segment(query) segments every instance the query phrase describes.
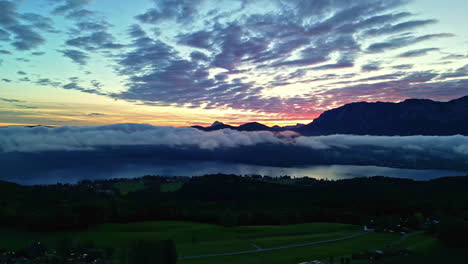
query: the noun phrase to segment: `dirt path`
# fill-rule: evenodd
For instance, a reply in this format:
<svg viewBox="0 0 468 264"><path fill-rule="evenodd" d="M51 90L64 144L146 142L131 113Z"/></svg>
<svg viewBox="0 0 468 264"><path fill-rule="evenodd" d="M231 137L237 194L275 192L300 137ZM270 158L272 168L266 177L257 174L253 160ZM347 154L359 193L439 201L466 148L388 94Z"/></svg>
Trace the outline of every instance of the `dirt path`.
<svg viewBox="0 0 468 264"><path fill-rule="evenodd" d="M353 235L334 239L319 241L307 243L290 245L283 246L270 248L257 248L256 250L244 251L228 253L216 254L209 254L190 256L183 257L179 257L179 259L188 259L203 258L208 257L229 256L254 253L272 251L285 249L313 245L329 243L340 241L357 237L362 236L368 234L368 232L362 232L364 233L360 233Z"/></svg>

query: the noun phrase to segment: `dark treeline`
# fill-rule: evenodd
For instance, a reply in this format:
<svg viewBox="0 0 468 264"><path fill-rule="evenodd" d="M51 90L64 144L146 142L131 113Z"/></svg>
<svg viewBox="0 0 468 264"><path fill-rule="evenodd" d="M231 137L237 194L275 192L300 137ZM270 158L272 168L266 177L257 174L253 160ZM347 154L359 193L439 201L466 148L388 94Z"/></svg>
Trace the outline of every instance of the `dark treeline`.
<svg viewBox="0 0 468 264"><path fill-rule="evenodd" d="M147 176L139 179L125 180L85 181L72 185L61 184L38 186L22 186L6 182L0 182L0 222L1 226L24 227L34 230L49 230L78 229L108 222L128 222L158 220L173 220L194 221L226 225L261 225L288 224L310 222L335 222L366 225L372 222L396 226L402 224L411 228L417 228L431 219L438 222L446 218L460 219L463 223L468 217L468 176L444 178L428 181L419 181L382 177L360 178L333 181L308 178L292 179L286 176L279 179L257 176L243 177L232 175L217 174L190 178L176 178ZM142 183L142 188L123 194L116 189L116 184L132 184L136 182ZM164 193L162 185L174 182L184 184L178 190Z"/></svg>

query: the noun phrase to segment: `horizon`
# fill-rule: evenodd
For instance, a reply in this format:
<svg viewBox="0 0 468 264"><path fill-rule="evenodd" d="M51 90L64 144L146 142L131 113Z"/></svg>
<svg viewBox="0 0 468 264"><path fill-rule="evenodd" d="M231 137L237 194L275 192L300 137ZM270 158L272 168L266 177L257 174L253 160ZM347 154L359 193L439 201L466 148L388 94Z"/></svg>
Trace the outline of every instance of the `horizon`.
<svg viewBox="0 0 468 264"><path fill-rule="evenodd" d="M198 126L207 127L212 125L218 122L224 125L238 126L249 123L259 123L265 125L269 127L273 127L277 126L282 127L300 125L305 125L313 123L316 117L308 122L292 124L283 125L279 125L273 122L273 125L269 125L260 121L253 120L249 122L241 122L243 121L238 122L228 123L221 120L215 120L210 123L200 124L196 125L192 125L189 127ZM468 97L467 95L461 97L449 100L444 101L440 101L423 98L408 98L401 101L394 102L378 101L374 101L368 102L369 101L350 102L353 103L378 103L382 102L387 103L401 103L407 100L430 100L436 102L448 102L459 99L463 98ZM0 123L0 127L21 126L30 126L35 127L33 126L55 127L60 127L60 125L35 124L16 124L14 123L10 124ZM119 123L103 124L106 125L133 124L146 124L154 126L159 126L158 124L140 123L134 123L130 122L128 123ZM186 126L171 126L174 127L188 127ZM329 109L324 111L325 112L333 109ZM344 106L344 105L336 107L338 108ZM317 116L320 116L323 112ZM88 126L86 125L81 125L82 126ZM77 125L78 128L80 125ZM302 120L305 121L307 120Z"/></svg>
<svg viewBox="0 0 468 264"><path fill-rule="evenodd" d="M77 0L1 1L0 28L0 125L13 125L89 126L123 123L143 123L155 125L180 127L210 124L216 120L235 125L254 121L271 126L284 126L310 122L323 112L356 101L377 101L398 102L411 98L422 98L440 101L448 101L465 95L468 84L468 36L463 26L468 20L462 11L468 8L465 0L451 0L452 5L433 0L354 1L350 7L346 1L327 1L307 2L296 0L255 1L235 0L216 1L208 0L186 1L154 0L140 0L129 3L122 0L109 1Z"/></svg>

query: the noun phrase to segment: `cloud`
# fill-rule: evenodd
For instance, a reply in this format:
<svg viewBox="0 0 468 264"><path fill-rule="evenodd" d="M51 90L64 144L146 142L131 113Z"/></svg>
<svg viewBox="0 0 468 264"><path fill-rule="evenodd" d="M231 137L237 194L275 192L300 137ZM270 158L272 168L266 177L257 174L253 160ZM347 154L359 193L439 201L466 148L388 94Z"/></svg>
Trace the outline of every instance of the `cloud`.
<svg viewBox="0 0 468 264"><path fill-rule="evenodd" d="M378 53L383 52L387 50L397 49L424 41L433 39L449 37L453 37L453 34L445 33L441 33L439 34L429 34L417 37L413 36L405 36L393 38L389 39L388 41L375 43L370 45L367 49L368 52L374 53Z"/></svg>
<svg viewBox="0 0 468 264"><path fill-rule="evenodd" d="M24 101L14 99L4 98L0 98L0 101L4 102L15 103L22 103L26 101Z"/></svg>
<svg viewBox="0 0 468 264"><path fill-rule="evenodd" d="M10 33L2 29L0 29L0 41L9 41L10 39Z"/></svg>
<svg viewBox="0 0 468 264"><path fill-rule="evenodd" d="M107 114L99 113L90 113L86 115L92 117L97 116L104 116Z"/></svg>
<svg viewBox="0 0 468 264"><path fill-rule="evenodd" d="M393 69L401 70L405 70L412 69L414 65L412 64L402 64L398 65L392 66Z"/></svg>
<svg viewBox="0 0 468 264"><path fill-rule="evenodd" d="M67 12L82 8L83 7L87 5L90 1L91 0L68 0L60 1L60 0L56 2L64 2L58 6L53 10L53 14L63 14Z"/></svg>
<svg viewBox="0 0 468 264"><path fill-rule="evenodd" d="M66 50L59 50L64 56L69 58L76 63L80 65L86 65L87 61L89 58L89 56L84 52L78 50L74 50L68 49Z"/></svg>
<svg viewBox="0 0 468 264"><path fill-rule="evenodd" d="M223 130L207 133L196 129L190 128L155 127L150 125L128 124L121 124L115 125L96 127L65 127L41 130L35 129L30 130L22 128L8 128L0 131L1 136L0 143L0 150L4 152L18 152L65 151L77 151L98 149L101 146L114 146L163 145L173 147L193 147L211 150L219 148L244 146L265 143L280 143L287 142L269 132L255 132L251 133L228 130Z"/></svg>
<svg viewBox="0 0 468 264"><path fill-rule="evenodd" d="M108 126L86 127L58 127L54 128L38 127L12 127L0 128L0 169L5 175L3 179L30 180L38 182L53 180L59 175L73 178L60 178L66 182L78 177L98 178L97 177L109 178L120 173L121 177L135 177L167 169L180 167L181 163L190 168L197 167L223 169L222 163L245 167L245 173L252 173L252 166L265 166L277 171L284 167L294 168L321 165L349 165L390 167L420 169L444 169L468 171L468 136L418 136L396 137L340 135L313 137L302 137L293 132L274 133L265 131L261 132L241 132L228 129L208 132L190 128L158 127L141 124L121 124ZM195 176L197 170L191 169L185 172Z"/></svg>
<svg viewBox="0 0 468 264"><path fill-rule="evenodd" d="M468 64L465 65L455 70L447 72L444 73L439 76L439 79L456 78L463 77L467 77L468 75Z"/></svg>
<svg viewBox="0 0 468 264"><path fill-rule="evenodd" d="M0 54L7 55L11 55L12 53L6 50L0 50Z"/></svg>
<svg viewBox="0 0 468 264"><path fill-rule="evenodd" d="M102 147L119 146L147 146L154 145L181 148L192 147L200 149L211 150L268 144L303 146L318 150L337 148L345 149L358 146L373 146L387 148L423 150L429 149L464 155L468 156L468 137L459 135L453 136L372 136L338 135L307 137L301 136L294 132L288 131L277 133L266 131L250 132L236 131L228 129L206 132L191 128L160 127L142 124L119 124L106 126L86 127L30 128L14 127L0 129L0 151L7 152L26 152L98 150ZM1 98L9 102L21 102L23 101ZM100 113L92 113L88 116L104 115Z"/></svg>
<svg viewBox="0 0 468 264"><path fill-rule="evenodd" d="M45 54L45 52L32 52L31 55L36 56L41 56Z"/></svg>
<svg viewBox="0 0 468 264"><path fill-rule="evenodd" d="M365 72L376 71L382 69L381 66L381 62L371 62L366 64L365 64L361 66L361 70Z"/></svg>
<svg viewBox="0 0 468 264"><path fill-rule="evenodd" d="M25 105L16 105L14 106L19 108L26 109L38 109L38 107L29 106Z"/></svg>
<svg viewBox="0 0 468 264"><path fill-rule="evenodd" d="M67 40L66 43L67 45L87 50L108 49L118 49L124 46L119 44L114 43L115 39L112 35L104 31L97 31L85 36L78 37Z"/></svg>
<svg viewBox="0 0 468 264"><path fill-rule="evenodd" d="M0 25L12 25L18 23L17 18L18 20L17 8L16 4L14 2L8 1L0 1L0 11L1 9L0 16Z"/></svg>
<svg viewBox="0 0 468 264"><path fill-rule="evenodd" d="M36 81L35 80L35 84L42 86L46 86L59 87L61 84L62 83L58 81L54 81L48 78L41 78Z"/></svg>
<svg viewBox="0 0 468 264"><path fill-rule="evenodd" d="M136 19L143 23L157 24L162 21L170 19L174 19L178 22L185 23L191 21L197 13L197 7L204 1L202 0L154 0L155 7L148 10L144 13L137 16L136 15Z"/></svg>
<svg viewBox="0 0 468 264"><path fill-rule="evenodd" d="M85 9L79 9L69 12L66 16L66 18L72 19L79 20L87 19L95 15L95 12Z"/></svg>
<svg viewBox="0 0 468 264"><path fill-rule="evenodd" d="M45 39L39 34L33 30L30 26L21 25L17 24L19 25L13 25L8 27L8 31L9 30L15 34L14 39L12 44L16 49L21 50L29 50L37 47L45 42Z"/></svg>
<svg viewBox="0 0 468 264"><path fill-rule="evenodd" d="M438 51L441 49L435 48L423 48L425 49L420 49L412 50L402 53L399 55L397 56L402 57L415 57L427 55L430 52L434 51Z"/></svg>
<svg viewBox="0 0 468 264"><path fill-rule="evenodd" d="M107 95L103 93L98 89L96 88L85 88L79 85L78 83L74 82L70 82L70 83L63 85L62 88L69 90L75 90L80 91L86 93L102 95Z"/></svg>
<svg viewBox="0 0 468 264"><path fill-rule="evenodd" d="M21 14L20 18L30 23L34 27L38 29L46 31L52 33L57 33L58 31L54 28L53 24L53 20L47 17L34 13L23 13L25 14Z"/></svg>
<svg viewBox="0 0 468 264"><path fill-rule="evenodd" d="M408 21L404 22L394 25L388 25L381 28L376 29L372 29L365 32L365 34L373 36L381 35L386 34L391 34L398 33L400 32L409 30L430 24L433 24L438 22L438 21L434 19L430 19L428 20L422 20Z"/></svg>
<svg viewBox="0 0 468 264"><path fill-rule="evenodd" d="M209 49L213 46L212 40L213 42L212 37L213 37L211 32L205 31L200 31L194 32L187 34L181 34L177 37L179 42L179 44L181 44L197 48Z"/></svg>

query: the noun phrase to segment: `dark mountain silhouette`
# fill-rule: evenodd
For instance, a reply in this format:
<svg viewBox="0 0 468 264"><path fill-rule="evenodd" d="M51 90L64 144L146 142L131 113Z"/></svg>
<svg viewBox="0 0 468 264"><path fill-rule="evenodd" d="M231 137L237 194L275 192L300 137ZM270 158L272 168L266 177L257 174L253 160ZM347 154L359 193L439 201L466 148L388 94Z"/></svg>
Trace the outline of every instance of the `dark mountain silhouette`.
<svg viewBox="0 0 468 264"><path fill-rule="evenodd" d="M260 123L256 122L251 122L249 123L248 123L238 126L240 127L235 128L240 131L269 131L273 130L269 127Z"/></svg>
<svg viewBox="0 0 468 264"><path fill-rule="evenodd" d="M194 126L191 127L196 128L205 131L212 131L216 130L225 129L227 128L239 131L273 131L272 128L257 122L253 122L244 124L237 127L229 125L227 125L221 122L217 121L215 121L210 127Z"/></svg>
<svg viewBox="0 0 468 264"><path fill-rule="evenodd" d="M324 112L316 119L311 123L297 130L300 134L310 135L348 134L365 135L399 135L403 136L408 135L453 135L457 134L468 135L468 96L446 102L439 102L426 99L409 99L399 103L378 102L372 103L362 102L347 104L341 107Z"/></svg>
<svg viewBox="0 0 468 264"><path fill-rule="evenodd" d="M206 131L210 131L227 128L240 131L279 131L292 130L304 135L319 135L342 134L369 135L385 135L392 136L399 135L403 136L412 135L468 135L468 96L446 102L440 102L427 99L408 99L402 102L397 103L385 102L377 102L373 103L363 102L350 103L340 107L326 111L310 123L306 125L298 124L294 126L281 127L277 126L270 127L256 122L249 123L236 127L227 125L220 122L216 122L210 127L194 126L197 128Z"/></svg>
<svg viewBox="0 0 468 264"><path fill-rule="evenodd" d="M208 127L198 126L193 126L191 127L196 128L205 131L212 131L217 130L230 128L228 129L234 129L235 127L228 125L225 124L221 122L217 121L215 121L212 125Z"/></svg>

